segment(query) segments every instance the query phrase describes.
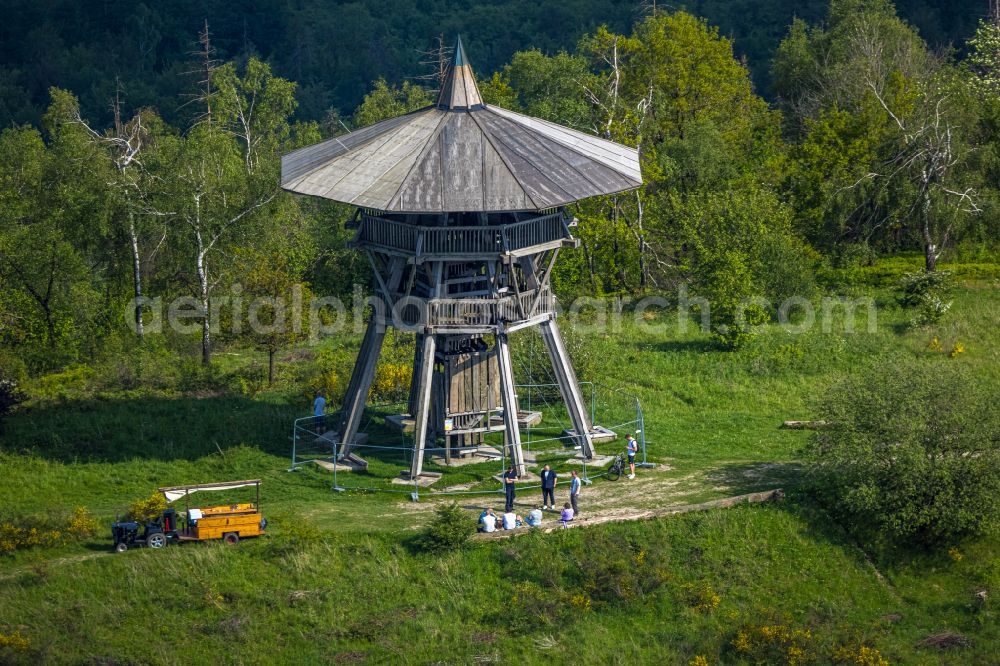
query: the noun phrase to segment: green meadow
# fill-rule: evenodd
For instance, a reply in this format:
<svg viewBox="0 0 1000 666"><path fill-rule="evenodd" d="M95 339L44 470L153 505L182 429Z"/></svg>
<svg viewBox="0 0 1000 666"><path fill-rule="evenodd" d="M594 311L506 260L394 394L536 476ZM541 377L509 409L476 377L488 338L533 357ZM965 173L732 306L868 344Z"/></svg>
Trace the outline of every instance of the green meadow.
<svg viewBox="0 0 1000 666"><path fill-rule="evenodd" d="M998 377L1000 290L990 279L966 279L947 318L939 325L914 329L890 289L876 285L849 287L845 296L872 296L877 320L871 329L861 307L852 332L845 332L844 308L835 308L829 329L796 333L772 324L743 349L725 352L693 323L680 333L675 309L663 309L597 332L588 317L563 328L581 380L594 380L597 421L628 420L632 395L642 403L648 456L658 464L632 481L595 479L582 496L583 511L595 515L698 502L780 486L787 497L771 503L482 542L440 556L419 552L412 540L442 502L457 501L473 522L480 507L499 504L492 463L453 469L417 502L388 480L403 467L396 451L369 451L370 472L341 478L341 483L398 492L331 491L332 474L308 463L289 473L292 421L310 411L303 378L325 361L344 375L360 340L351 333L283 354L276 386L260 383L260 355L240 349L223 356L212 376L154 382L147 377L124 390L101 380L108 368L80 368L29 383L30 402L6 422L2 438L0 520L52 530L77 507L85 507L102 525L94 536L60 539L0 556L0 660L6 663L184 664L189 663L703 663L989 664L1000 651L995 595L1000 586L997 536L935 550L903 551L859 544L811 498L801 454L810 433L780 427L786 419L809 419L826 386L840 377L895 360L967 364L986 379ZM268 536L237 545L195 544L112 555L106 525L159 486L237 479L263 478L262 506L272 525ZM536 339L514 339L520 382L545 383L547 378ZM571 463L549 442L537 457L565 474ZM563 417L551 409L533 435L538 440L561 430ZM387 348L386 364L404 362L413 344L401 336ZM532 508L537 490L521 491L518 512ZM435 491L457 485L467 494L435 495ZM376 439L391 441L371 415ZM599 447L613 453L620 442Z"/></svg>

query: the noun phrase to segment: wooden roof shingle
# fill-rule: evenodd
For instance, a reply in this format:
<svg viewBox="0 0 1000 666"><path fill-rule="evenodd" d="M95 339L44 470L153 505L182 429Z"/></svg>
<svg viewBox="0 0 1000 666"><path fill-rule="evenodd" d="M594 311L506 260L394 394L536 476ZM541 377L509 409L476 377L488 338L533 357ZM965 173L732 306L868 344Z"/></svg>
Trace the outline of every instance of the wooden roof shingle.
<svg viewBox="0 0 1000 666"><path fill-rule="evenodd" d="M543 209L563 205L589 197L633 189L642 185L638 154L635 149L536 118L483 104L460 39L437 104L289 153L282 158L282 187L287 190L378 210L415 213L488 212Z"/></svg>

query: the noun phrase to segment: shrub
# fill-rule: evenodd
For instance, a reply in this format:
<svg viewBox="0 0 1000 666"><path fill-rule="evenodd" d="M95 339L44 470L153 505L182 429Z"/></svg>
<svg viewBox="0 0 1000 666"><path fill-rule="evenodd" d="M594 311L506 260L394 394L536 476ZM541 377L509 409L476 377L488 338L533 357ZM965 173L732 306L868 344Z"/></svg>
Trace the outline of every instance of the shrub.
<svg viewBox="0 0 1000 666"><path fill-rule="evenodd" d="M385 363L377 366L369 394L369 400L382 402L406 399L409 391L412 371L411 365L403 363Z"/></svg>
<svg viewBox="0 0 1000 666"><path fill-rule="evenodd" d="M49 401L76 398L92 393L92 384L96 374L90 367L83 365L71 365L61 372L45 375L35 380L31 387L32 396L40 400Z"/></svg>
<svg viewBox="0 0 1000 666"><path fill-rule="evenodd" d="M921 272L905 273L901 281L899 303L905 307L917 308L917 312L911 323L915 326L923 326L937 323L945 316L952 306L950 298L953 283L950 271L919 271Z"/></svg>
<svg viewBox="0 0 1000 666"><path fill-rule="evenodd" d="M820 403L818 417L833 425L814 434L809 453L818 491L857 533L873 530L896 539L920 541L933 544L981 533L1000 519L1000 413L992 407L997 387L977 382L967 367L936 362L880 366L845 380L832 387Z"/></svg>
<svg viewBox="0 0 1000 666"><path fill-rule="evenodd" d="M78 538L92 537L98 532L100 526L97 520L91 516L87 508L82 506L77 506L68 520L66 527L66 531L71 535Z"/></svg>
<svg viewBox="0 0 1000 666"><path fill-rule="evenodd" d="M0 520L0 554L9 554L19 550L37 547L48 547L56 545L61 541L62 533L45 525L37 526L31 518L17 521Z"/></svg>
<svg viewBox="0 0 1000 666"><path fill-rule="evenodd" d="M27 366L21 356L13 350L5 349L0 349L0 380L10 380L17 383L23 383L29 379Z"/></svg>
<svg viewBox="0 0 1000 666"><path fill-rule="evenodd" d="M760 305L752 303L722 303L713 315L713 321L722 322L713 326L713 337L727 349L736 350L746 346L756 335L755 328L766 323L770 320L770 313Z"/></svg>
<svg viewBox="0 0 1000 666"><path fill-rule="evenodd" d="M739 629L731 644L735 651L743 657L751 659L754 663L783 664L790 666L795 666L813 661L812 646L812 636L810 630L796 628L784 623L775 622L762 624L746 624Z"/></svg>
<svg viewBox="0 0 1000 666"><path fill-rule="evenodd" d="M162 513L167 507L167 502L163 495L159 492L155 492L148 497L137 500L130 505L129 511L127 516L128 520L143 523L150 521L162 515Z"/></svg>
<svg viewBox="0 0 1000 666"><path fill-rule="evenodd" d="M771 313L752 298L757 294L752 274L744 257L736 252L728 252L715 259L707 270L710 276L707 280L707 294L710 305L712 335L721 344L729 349L734 350L744 346L755 337L755 328L770 321Z"/></svg>
<svg viewBox="0 0 1000 666"><path fill-rule="evenodd" d="M419 549L429 552L440 553L459 549L466 543L475 530L474 522L470 518L455 502L437 507L435 511L435 516L427 528L418 538L416 544Z"/></svg>
<svg viewBox="0 0 1000 666"><path fill-rule="evenodd" d="M17 406L26 400L27 396L19 390L18 385L14 380L0 379L0 431L2 431L3 421Z"/></svg>
<svg viewBox="0 0 1000 666"><path fill-rule="evenodd" d="M0 632L0 648L6 648L13 652L22 652L27 651L30 647L30 640L22 635L18 630L11 633L6 633Z"/></svg>
<svg viewBox="0 0 1000 666"><path fill-rule="evenodd" d="M889 666L889 662L877 649L862 645L856 647L842 646L838 647L833 650L832 659L835 664L840 664L856 666Z"/></svg>
<svg viewBox="0 0 1000 666"><path fill-rule="evenodd" d="M72 514L55 514L24 516L0 520L0 554L8 554L21 550L38 547L53 547L74 539L81 539L94 536L100 528L99 524L89 513L85 507L77 507Z"/></svg>
<svg viewBox="0 0 1000 666"><path fill-rule="evenodd" d="M703 581L697 584L692 584L685 586L684 590L685 596L685 601L688 606L696 610L706 612L714 611L720 604L721 598L707 581Z"/></svg>

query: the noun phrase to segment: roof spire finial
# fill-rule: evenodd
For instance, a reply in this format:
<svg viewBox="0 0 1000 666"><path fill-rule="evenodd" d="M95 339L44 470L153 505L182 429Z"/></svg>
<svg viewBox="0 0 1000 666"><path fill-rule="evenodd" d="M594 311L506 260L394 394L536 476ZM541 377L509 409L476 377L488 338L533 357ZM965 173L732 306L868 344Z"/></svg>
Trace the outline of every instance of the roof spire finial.
<svg viewBox="0 0 1000 666"><path fill-rule="evenodd" d="M484 106L472 68L468 61L460 35L457 40L451 65L448 70L439 97L437 107L450 110L467 110Z"/></svg>

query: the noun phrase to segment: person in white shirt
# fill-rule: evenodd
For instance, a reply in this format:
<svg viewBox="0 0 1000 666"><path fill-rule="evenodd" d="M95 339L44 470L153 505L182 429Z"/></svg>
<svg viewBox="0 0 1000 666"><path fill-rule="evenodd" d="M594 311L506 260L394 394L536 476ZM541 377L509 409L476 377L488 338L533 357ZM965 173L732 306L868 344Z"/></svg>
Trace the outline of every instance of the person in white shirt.
<svg viewBox="0 0 1000 666"><path fill-rule="evenodd" d="M523 522L520 517L516 515L512 510L507 512L502 515L502 525L505 530L511 530L521 526Z"/></svg>
<svg viewBox="0 0 1000 666"><path fill-rule="evenodd" d="M496 527L497 517L491 512L484 515L481 519L482 531L488 533L496 531Z"/></svg>
<svg viewBox="0 0 1000 666"><path fill-rule="evenodd" d="M541 525L543 514L541 509L537 508L528 513L527 520L527 524L532 527L537 527Z"/></svg>

